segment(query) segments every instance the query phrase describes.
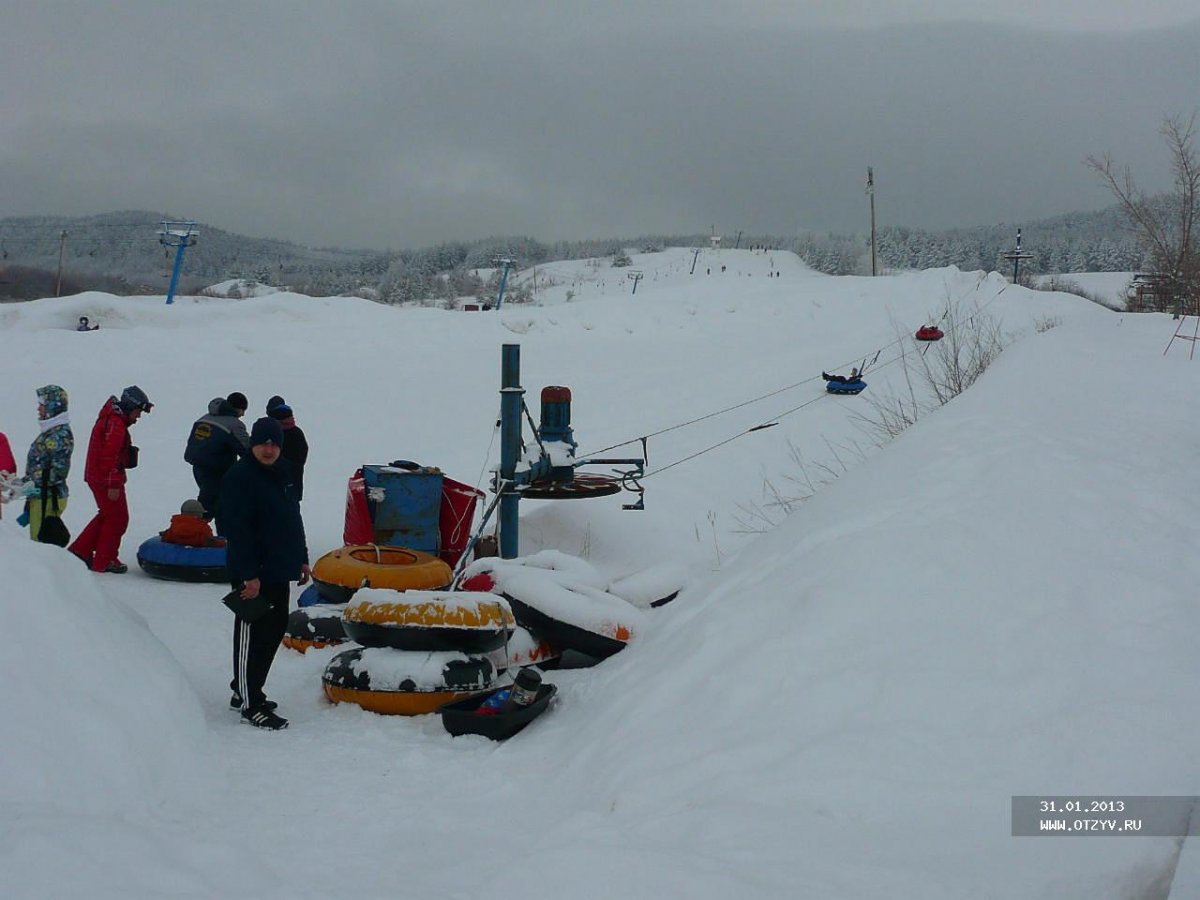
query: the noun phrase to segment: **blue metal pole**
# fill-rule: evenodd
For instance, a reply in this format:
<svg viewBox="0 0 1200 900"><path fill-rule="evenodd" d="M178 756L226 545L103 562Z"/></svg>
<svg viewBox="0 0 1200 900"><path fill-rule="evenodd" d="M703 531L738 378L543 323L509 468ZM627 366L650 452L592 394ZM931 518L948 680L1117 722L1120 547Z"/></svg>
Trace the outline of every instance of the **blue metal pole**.
<svg viewBox="0 0 1200 900"><path fill-rule="evenodd" d="M501 492L499 509L500 545L500 557L506 559L516 558L519 554L518 508L520 496L513 489L513 481L520 452L522 419L522 400L524 391L520 384L520 344L503 344L502 350L501 431L500 466L498 488Z"/></svg>
<svg viewBox="0 0 1200 900"><path fill-rule="evenodd" d="M188 242L187 237L182 237L177 247L177 251L170 283L166 301L168 305L173 303L173 299L177 286L182 266L184 255Z"/></svg>
<svg viewBox="0 0 1200 900"><path fill-rule="evenodd" d="M500 309L503 299L505 291L506 283L510 268L511 263L505 263L503 268L496 306L497 311Z"/></svg>

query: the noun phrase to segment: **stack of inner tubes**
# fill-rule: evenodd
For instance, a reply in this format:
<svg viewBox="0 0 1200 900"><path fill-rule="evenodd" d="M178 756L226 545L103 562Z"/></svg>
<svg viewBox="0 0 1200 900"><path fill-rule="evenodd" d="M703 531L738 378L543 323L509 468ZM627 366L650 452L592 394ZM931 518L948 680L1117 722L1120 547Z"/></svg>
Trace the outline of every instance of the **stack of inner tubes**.
<svg viewBox="0 0 1200 900"><path fill-rule="evenodd" d="M340 623L347 637L363 645L340 652L328 663L323 680L324 693L333 703L352 702L371 712L394 715L419 715L434 712L441 704L469 697L495 686L498 667L496 660L517 625L507 600L494 594L412 590L401 592L377 588L361 588L341 613Z"/></svg>

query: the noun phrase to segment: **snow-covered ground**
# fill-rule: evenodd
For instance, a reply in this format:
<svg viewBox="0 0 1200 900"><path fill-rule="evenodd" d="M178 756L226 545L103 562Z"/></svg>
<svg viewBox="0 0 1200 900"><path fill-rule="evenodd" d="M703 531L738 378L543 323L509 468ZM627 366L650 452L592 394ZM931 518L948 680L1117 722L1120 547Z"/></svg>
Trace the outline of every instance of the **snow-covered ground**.
<svg viewBox="0 0 1200 900"><path fill-rule="evenodd" d="M1185 413L1200 374L1179 345L1164 357L1170 317L1115 314L1075 296L1009 288L1002 277L947 269L871 279L819 276L786 252L704 251L674 249L633 257L642 281L580 261L539 266L541 305L490 313L390 308L351 298L314 299L283 293L248 300L123 298L96 293L0 308L0 423L19 455L36 434L34 388L51 381L68 388L78 444L67 523L77 533L94 510L81 476L88 432L104 398L136 382L157 404L133 429L143 462L130 475L131 520L124 559L195 491L182 452L189 426L216 394L247 393L253 419L276 392L290 401L312 447L303 508L313 557L340 544L346 478L359 464L412 458L473 484L495 463L501 344L521 344L523 382L533 414L542 385L570 385L575 433L585 453L651 434L644 512L621 511L622 498L522 502L522 553L551 549L584 558L608 580L664 563L686 567L693 583L674 603L642 613L646 625L628 649L595 668L548 673L561 691L553 709L506 744L446 735L437 717L385 718L323 700L319 676L334 651L280 652L267 687L293 726L274 734L243 726L227 707L232 625L218 586L173 585L143 575L92 576L61 550L28 542L8 508L0 527L5 642L0 720L0 864L6 897L483 897L544 893L566 898L1133 898L1167 896L1181 844L1171 837L1011 837L1013 795L1195 794L1199 524L1179 450L1200 444L1200 422ZM951 305L960 316L995 320L1014 341L972 388L879 449L862 423L872 399L906 391L901 355L921 352L908 336ZM868 361L868 391L857 397L825 396L819 375ZM773 497L807 492L816 494L763 534ZM1200 883L1187 852L1172 898ZM102 323L98 333L72 331L80 314Z"/></svg>
<svg viewBox="0 0 1200 900"><path fill-rule="evenodd" d="M207 287L204 292L208 296L240 299L244 298L268 296L277 292L281 289L250 279L235 278L227 280Z"/></svg>
<svg viewBox="0 0 1200 900"><path fill-rule="evenodd" d="M1129 287L1136 273L1130 272L1084 272L1037 276L1038 284L1054 284L1070 288L1074 286L1082 290L1087 296L1099 300L1112 309L1125 309Z"/></svg>

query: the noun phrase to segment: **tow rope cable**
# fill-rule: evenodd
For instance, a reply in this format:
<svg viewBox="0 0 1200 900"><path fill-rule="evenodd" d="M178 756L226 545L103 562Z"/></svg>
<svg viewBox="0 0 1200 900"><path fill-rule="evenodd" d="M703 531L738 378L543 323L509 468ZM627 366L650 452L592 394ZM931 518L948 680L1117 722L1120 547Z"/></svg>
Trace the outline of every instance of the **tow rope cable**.
<svg viewBox="0 0 1200 900"><path fill-rule="evenodd" d="M796 388L816 380L816 375L803 380L738 403L677 424L582 455L588 457L639 441L644 445L648 439L724 414ZM779 425L779 420L829 396L826 391L821 394L775 416L765 422L751 427L721 441L659 468L650 471L641 476L642 480L655 475L721 447L751 433ZM886 350L906 342L911 336L904 334L877 349L869 364L864 356L859 375L863 374L867 368L873 367L881 354ZM970 324L1011 285L1006 284L982 306L964 320ZM883 368L905 358L902 352L879 365ZM950 314L950 303L937 321L946 322ZM981 277L971 293L977 292L984 282ZM836 368L841 368L853 364L852 360Z"/></svg>

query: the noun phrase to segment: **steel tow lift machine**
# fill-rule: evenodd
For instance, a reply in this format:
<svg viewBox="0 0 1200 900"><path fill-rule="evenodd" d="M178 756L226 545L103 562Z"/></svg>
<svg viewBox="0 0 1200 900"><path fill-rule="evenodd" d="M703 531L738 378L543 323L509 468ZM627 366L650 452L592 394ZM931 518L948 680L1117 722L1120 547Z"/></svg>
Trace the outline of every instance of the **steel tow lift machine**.
<svg viewBox="0 0 1200 900"><path fill-rule="evenodd" d="M637 500L622 508L643 510L643 490L639 481L645 470L645 445L640 458L576 458L577 445L571 427L571 390L566 386L547 386L541 392L541 422L535 426L524 401L525 392L520 383L520 345L504 344L502 350L501 423L500 465L494 476L492 488L499 506L499 549L501 558L511 559L518 556L518 505L521 497L541 499L579 499L612 495L624 489L637 493ZM631 468L608 475L581 473L579 468L593 465L626 466ZM522 435L522 416L529 420L535 442L525 447Z"/></svg>

